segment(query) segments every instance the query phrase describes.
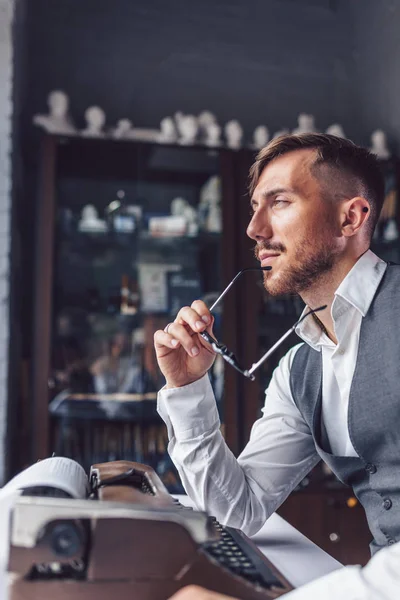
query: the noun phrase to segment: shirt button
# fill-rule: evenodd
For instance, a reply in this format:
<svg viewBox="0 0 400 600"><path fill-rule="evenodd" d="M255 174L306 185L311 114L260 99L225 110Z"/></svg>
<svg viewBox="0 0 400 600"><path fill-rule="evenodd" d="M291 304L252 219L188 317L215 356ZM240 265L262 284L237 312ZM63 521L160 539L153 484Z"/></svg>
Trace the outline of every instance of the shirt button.
<svg viewBox="0 0 400 600"><path fill-rule="evenodd" d="M345 349L341 348L338 353L341 355L344 355L345 351Z"/></svg>
<svg viewBox="0 0 400 600"><path fill-rule="evenodd" d="M373 474L376 473L377 469L375 465L371 463L367 463L365 467L365 469L369 474Z"/></svg>
<svg viewBox="0 0 400 600"><path fill-rule="evenodd" d="M383 503L383 507L385 510L389 510L392 506L392 502L390 498L386 498Z"/></svg>

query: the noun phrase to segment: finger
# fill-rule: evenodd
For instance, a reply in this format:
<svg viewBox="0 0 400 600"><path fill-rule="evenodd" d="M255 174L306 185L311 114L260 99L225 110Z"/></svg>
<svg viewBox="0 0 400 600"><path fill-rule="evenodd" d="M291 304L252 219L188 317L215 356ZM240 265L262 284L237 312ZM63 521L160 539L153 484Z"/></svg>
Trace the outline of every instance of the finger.
<svg viewBox="0 0 400 600"><path fill-rule="evenodd" d="M157 330L154 334L154 343L156 350L161 349L165 347L172 348L174 349L178 347L180 343L178 339L174 338L171 334L166 332L162 330Z"/></svg>
<svg viewBox="0 0 400 600"><path fill-rule="evenodd" d="M202 315L195 310L191 307L185 306L179 312L174 322L180 325L188 325L193 332L197 333L203 331L207 328L207 323L202 319ZM170 326L169 329L170 330L172 326Z"/></svg>
<svg viewBox="0 0 400 600"><path fill-rule="evenodd" d="M169 325L168 329L168 333L164 332L166 336L169 336L173 339L178 340L182 346L190 356L194 357L198 355L200 351L197 341L197 339L188 332L185 326L175 321Z"/></svg>
<svg viewBox="0 0 400 600"><path fill-rule="evenodd" d="M206 324L208 326L212 325L214 318L213 316L204 302L200 300L195 300L191 305L191 307L201 318Z"/></svg>

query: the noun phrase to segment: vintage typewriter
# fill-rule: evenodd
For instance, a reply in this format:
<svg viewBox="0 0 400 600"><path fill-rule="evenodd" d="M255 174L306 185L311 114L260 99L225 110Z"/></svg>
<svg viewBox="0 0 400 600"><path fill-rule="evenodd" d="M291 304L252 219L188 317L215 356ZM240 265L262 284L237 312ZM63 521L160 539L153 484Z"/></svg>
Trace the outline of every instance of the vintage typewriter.
<svg viewBox="0 0 400 600"><path fill-rule="evenodd" d="M92 465L88 498L75 500L59 489L43 486L31 486L17 501L12 512L10 529L9 582L9 600L113 600L165 600L180 588L189 584L196 584L244 600L262 600L275 598L291 590L291 586L249 539L238 530L222 526L213 518L204 513L184 507L171 497L154 471L145 465L124 461Z"/></svg>

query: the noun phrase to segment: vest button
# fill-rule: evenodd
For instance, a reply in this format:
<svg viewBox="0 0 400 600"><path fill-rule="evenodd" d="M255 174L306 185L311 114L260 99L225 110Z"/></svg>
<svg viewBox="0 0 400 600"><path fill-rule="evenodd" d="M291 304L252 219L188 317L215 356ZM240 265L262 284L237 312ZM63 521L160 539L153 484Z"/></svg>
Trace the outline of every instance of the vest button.
<svg viewBox="0 0 400 600"><path fill-rule="evenodd" d="M388 545L392 545L396 543L396 542L395 540L390 538L388 541Z"/></svg>
<svg viewBox="0 0 400 600"><path fill-rule="evenodd" d="M365 467L365 469L369 474L373 474L376 473L377 469L375 465L371 463L367 463Z"/></svg>
<svg viewBox="0 0 400 600"><path fill-rule="evenodd" d="M383 507L385 510L389 510L392 506L392 502L390 498L385 498L383 502Z"/></svg>

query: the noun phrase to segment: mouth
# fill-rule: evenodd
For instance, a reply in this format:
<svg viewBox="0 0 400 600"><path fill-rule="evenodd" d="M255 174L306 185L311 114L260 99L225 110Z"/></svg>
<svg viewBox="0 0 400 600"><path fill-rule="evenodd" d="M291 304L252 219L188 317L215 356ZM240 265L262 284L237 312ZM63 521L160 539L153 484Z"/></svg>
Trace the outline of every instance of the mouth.
<svg viewBox="0 0 400 600"><path fill-rule="evenodd" d="M274 262L274 260L280 256L280 254L276 253L261 253L259 256L259 261L260 259L261 266L267 266Z"/></svg>

